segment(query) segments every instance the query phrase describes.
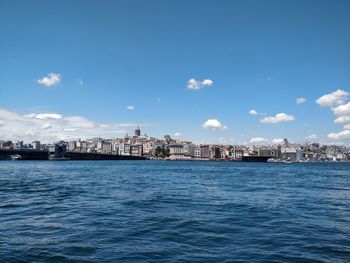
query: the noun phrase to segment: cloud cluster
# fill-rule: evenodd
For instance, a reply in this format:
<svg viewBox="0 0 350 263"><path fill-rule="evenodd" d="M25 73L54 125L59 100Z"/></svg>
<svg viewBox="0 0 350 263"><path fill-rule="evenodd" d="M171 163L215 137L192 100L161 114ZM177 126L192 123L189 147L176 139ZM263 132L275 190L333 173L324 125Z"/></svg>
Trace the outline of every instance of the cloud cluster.
<svg viewBox="0 0 350 263"><path fill-rule="evenodd" d="M193 78L187 81L187 88L191 90L198 90L205 87L209 87L213 85L214 82L210 79L205 79L201 81Z"/></svg>
<svg viewBox="0 0 350 263"><path fill-rule="evenodd" d="M296 104L302 104L306 102L306 98L301 97L296 99Z"/></svg>
<svg viewBox="0 0 350 263"><path fill-rule="evenodd" d="M336 116L345 117L343 116L348 117L350 116L350 102L347 103L333 108L332 109L333 112Z"/></svg>
<svg viewBox="0 0 350 263"><path fill-rule="evenodd" d="M350 129L345 129L337 133L332 133L328 134L328 138L334 140L346 139L350 138Z"/></svg>
<svg viewBox="0 0 350 263"><path fill-rule="evenodd" d="M38 114L32 113L30 114L24 115L23 117L28 119L33 118L35 118L41 120L46 120L53 119L57 120L62 118L62 115L54 113L40 113Z"/></svg>
<svg viewBox="0 0 350 263"><path fill-rule="evenodd" d="M271 143L274 144L282 144L284 141L285 140L281 138L278 138L271 140Z"/></svg>
<svg viewBox="0 0 350 263"><path fill-rule="evenodd" d="M318 137L316 134L312 134L310 135L309 135L306 137L305 138L306 141L313 141L319 138Z"/></svg>
<svg viewBox="0 0 350 263"><path fill-rule="evenodd" d="M37 80L37 83L46 87L50 87L56 85L60 82L61 78L61 75L59 74L53 73L49 73L47 76L43 77L42 78Z"/></svg>
<svg viewBox="0 0 350 263"><path fill-rule="evenodd" d="M254 116L258 114L258 112L254 109L253 109L249 111L249 114Z"/></svg>
<svg viewBox="0 0 350 263"><path fill-rule="evenodd" d="M255 137L251 139L250 142L252 144L263 144L268 142L268 139L260 137Z"/></svg>
<svg viewBox="0 0 350 263"><path fill-rule="evenodd" d="M222 125L221 122L216 119L209 119L204 123L203 122L202 126L204 129L211 128L213 130L219 129L226 130L229 128L225 125Z"/></svg>
<svg viewBox="0 0 350 263"><path fill-rule="evenodd" d="M350 116L343 116L336 118L334 121L334 123L339 124L343 124L349 122L350 122Z"/></svg>
<svg viewBox="0 0 350 263"><path fill-rule="evenodd" d="M280 138L276 138L271 140L271 142L269 139L261 137L255 137L253 138L250 139L252 140L248 141L252 144L258 144L256 145L263 144L282 144L284 141L284 139Z"/></svg>
<svg viewBox="0 0 350 263"><path fill-rule="evenodd" d="M30 142L34 140L39 140L43 142L52 142L60 140L67 140L79 138L106 137L116 137L126 133L131 129L135 128L137 124L129 123L115 124L117 123L104 124L91 121L81 116L66 116L56 113L34 113L23 115L21 115L15 112L0 108L0 138L6 140L23 140L27 142Z"/></svg>
<svg viewBox="0 0 350 263"><path fill-rule="evenodd" d="M326 107L332 107L336 105L340 105L344 103L347 99L347 98L350 94L350 93L340 89L337 89L337 90L329 94L326 94L317 99L316 102L317 103L321 106Z"/></svg>
<svg viewBox="0 0 350 263"><path fill-rule="evenodd" d="M335 118L334 123L343 125L350 122L350 102L347 102L350 96L349 92L339 89L331 93L322 96L315 101L322 107L329 107L334 114ZM337 132L329 133L328 138L332 140L349 139L350 137L350 125L345 125L341 131Z"/></svg>
<svg viewBox="0 0 350 263"><path fill-rule="evenodd" d="M135 108L135 106L133 105L128 105L125 107L129 110L134 110Z"/></svg>
<svg viewBox="0 0 350 263"><path fill-rule="evenodd" d="M261 123L268 124L276 124L282 122L294 121L295 119L296 118L292 115L290 115L283 113L279 113L274 116L269 116L264 118L260 120Z"/></svg>

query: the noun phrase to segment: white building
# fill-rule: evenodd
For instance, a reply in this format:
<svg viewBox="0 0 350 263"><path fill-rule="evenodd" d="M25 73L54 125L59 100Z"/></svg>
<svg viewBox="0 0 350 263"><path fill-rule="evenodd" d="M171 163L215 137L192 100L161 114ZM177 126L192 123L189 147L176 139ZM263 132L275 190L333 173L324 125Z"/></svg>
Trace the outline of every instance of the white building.
<svg viewBox="0 0 350 263"><path fill-rule="evenodd" d="M194 158L201 158L201 149L197 144L194 149Z"/></svg>
<svg viewBox="0 0 350 263"><path fill-rule="evenodd" d="M170 156L175 157L184 157L184 148L182 144L173 144L169 146L169 150Z"/></svg>
<svg viewBox="0 0 350 263"><path fill-rule="evenodd" d="M40 141L33 141L32 144L32 148L35 150L40 150Z"/></svg>
<svg viewBox="0 0 350 263"><path fill-rule="evenodd" d="M192 157L192 158L194 157L195 145L191 143L187 143L183 145L183 152L185 156Z"/></svg>

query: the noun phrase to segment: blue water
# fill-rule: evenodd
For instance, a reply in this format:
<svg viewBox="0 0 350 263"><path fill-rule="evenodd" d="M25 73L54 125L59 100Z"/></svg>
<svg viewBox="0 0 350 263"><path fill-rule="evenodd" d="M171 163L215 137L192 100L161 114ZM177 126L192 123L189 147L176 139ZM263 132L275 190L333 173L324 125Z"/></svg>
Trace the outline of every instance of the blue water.
<svg viewBox="0 0 350 263"><path fill-rule="evenodd" d="M244 262L350 262L350 164L267 164L212 162L129 161L1 161L0 167L0 262L221 262L239 261Z"/></svg>

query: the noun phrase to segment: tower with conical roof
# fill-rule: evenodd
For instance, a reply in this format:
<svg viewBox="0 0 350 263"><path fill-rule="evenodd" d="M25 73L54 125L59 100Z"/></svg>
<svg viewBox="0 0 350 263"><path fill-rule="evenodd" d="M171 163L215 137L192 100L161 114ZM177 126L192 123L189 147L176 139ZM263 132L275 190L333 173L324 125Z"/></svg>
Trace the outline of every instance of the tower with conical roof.
<svg viewBox="0 0 350 263"><path fill-rule="evenodd" d="M135 136L139 137L141 135L141 131L138 125L137 128L135 130Z"/></svg>

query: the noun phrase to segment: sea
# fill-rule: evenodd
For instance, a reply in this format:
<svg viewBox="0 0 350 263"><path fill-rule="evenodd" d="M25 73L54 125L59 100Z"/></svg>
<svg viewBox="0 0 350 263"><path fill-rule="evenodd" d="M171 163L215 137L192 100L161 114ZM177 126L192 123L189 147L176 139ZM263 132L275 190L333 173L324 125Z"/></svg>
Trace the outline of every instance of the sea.
<svg viewBox="0 0 350 263"><path fill-rule="evenodd" d="M195 161L0 161L0 262L350 262L350 163L251 163Z"/></svg>

